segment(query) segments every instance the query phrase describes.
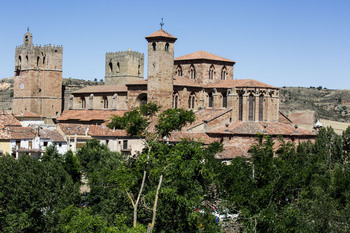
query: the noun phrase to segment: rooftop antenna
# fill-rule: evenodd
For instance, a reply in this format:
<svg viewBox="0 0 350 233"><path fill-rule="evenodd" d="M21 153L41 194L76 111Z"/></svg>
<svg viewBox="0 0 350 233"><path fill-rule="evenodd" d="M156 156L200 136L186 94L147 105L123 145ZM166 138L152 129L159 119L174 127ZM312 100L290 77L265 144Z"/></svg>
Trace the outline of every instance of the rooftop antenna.
<svg viewBox="0 0 350 233"><path fill-rule="evenodd" d="M161 30L164 24L163 21L163 18L161 18L161 24L160 22Z"/></svg>

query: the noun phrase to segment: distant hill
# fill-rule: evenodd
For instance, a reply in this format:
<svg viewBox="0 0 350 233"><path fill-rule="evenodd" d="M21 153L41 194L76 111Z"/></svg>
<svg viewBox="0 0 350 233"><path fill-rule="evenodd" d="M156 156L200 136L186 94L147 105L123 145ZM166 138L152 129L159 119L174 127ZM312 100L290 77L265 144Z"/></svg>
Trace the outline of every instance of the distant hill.
<svg viewBox="0 0 350 233"><path fill-rule="evenodd" d="M280 111L288 116L291 112L300 111L310 110L315 112L315 118L321 119L319 118L340 122L350 122L350 90L336 90L328 89L320 87L316 88L312 87L307 88L303 87L281 87L280 90Z"/></svg>

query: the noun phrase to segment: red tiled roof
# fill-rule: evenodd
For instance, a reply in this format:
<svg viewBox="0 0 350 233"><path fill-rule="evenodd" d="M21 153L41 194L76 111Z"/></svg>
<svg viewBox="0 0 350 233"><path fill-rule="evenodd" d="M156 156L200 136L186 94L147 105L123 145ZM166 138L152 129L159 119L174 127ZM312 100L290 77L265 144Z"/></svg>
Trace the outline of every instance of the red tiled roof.
<svg viewBox="0 0 350 233"><path fill-rule="evenodd" d="M126 86L124 85L97 85L93 86L88 86L73 92L74 93L102 93L119 92L126 92L127 90Z"/></svg>
<svg viewBox="0 0 350 233"><path fill-rule="evenodd" d="M243 87L255 87L266 88L279 89L277 88L272 86L252 79L235 79L233 80L221 80L217 82L209 83L204 86L206 88L224 88Z"/></svg>
<svg viewBox="0 0 350 233"><path fill-rule="evenodd" d="M194 127L198 125L203 123L204 121L208 121L208 122L228 112L232 111L232 109L231 108L227 109L202 109L195 112L196 119L194 123L185 128L189 129Z"/></svg>
<svg viewBox="0 0 350 233"><path fill-rule="evenodd" d="M6 112L0 112L0 127L9 126L21 126L20 122L15 118L15 116L5 111Z"/></svg>
<svg viewBox="0 0 350 233"><path fill-rule="evenodd" d="M65 141L62 135L55 129L39 129L39 134L40 138L49 139L53 142L65 142Z"/></svg>
<svg viewBox="0 0 350 233"><path fill-rule="evenodd" d="M58 123L58 125L65 135L86 135L89 125L82 124L68 123Z"/></svg>
<svg viewBox="0 0 350 233"><path fill-rule="evenodd" d="M113 130L108 128L107 126L103 125L90 125L89 127L88 134L92 136L127 136L127 132L124 130Z"/></svg>
<svg viewBox="0 0 350 233"><path fill-rule="evenodd" d="M174 84L176 86L185 86L196 87L200 87L200 84L197 83L186 78L175 78L174 81L173 85Z"/></svg>
<svg viewBox="0 0 350 233"><path fill-rule="evenodd" d="M172 133L169 139L169 141L174 142L178 142L184 139L188 139L202 142L206 144L209 144L216 141L220 141L218 139L212 138L207 135L208 134L203 133L199 133L181 132L176 132Z"/></svg>
<svg viewBox="0 0 350 233"><path fill-rule="evenodd" d="M232 134L255 135L259 133L263 134L272 135L296 135L313 136L317 135L315 133L307 130L301 129L296 130L292 124L285 124L277 122L264 122L242 121L238 121L229 123L228 127L224 126L211 130L206 133ZM266 128L264 127L266 124Z"/></svg>
<svg viewBox="0 0 350 233"><path fill-rule="evenodd" d="M35 132L32 128L28 127L8 127L7 133L8 132L11 140L12 139L32 139L36 136Z"/></svg>
<svg viewBox="0 0 350 233"><path fill-rule="evenodd" d="M102 121L107 121L114 115L122 116L126 111L127 110L88 110L82 109L84 110L64 110L61 116L57 118L57 121L60 122L70 120L76 120L81 122L85 122L97 120Z"/></svg>
<svg viewBox="0 0 350 233"><path fill-rule="evenodd" d="M175 58L174 61L185 60L209 60L222 61L234 63L236 62L216 55L202 50L179 57Z"/></svg>
<svg viewBox="0 0 350 233"><path fill-rule="evenodd" d="M40 116L38 114L27 111L22 111L16 114L14 114L15 117L24 118L40 118Z"/></svg>
<svg viewBox="0 0 350 233"><path fill-rule="evenodd" d="M240 145L242 146L224 146L224 150L220 153L218 153L215 157L218 159L232 159L236 157L249 157L248 151L250 147L250 145L246 145L245 148L243 148L241 147L245 145Z"/></svg>
<svg viewBox="0 0 350 233"><path fill-rule="evenodd" d="M159 30L153 33L146 37L145 37L146 39L153 38L161 37L165 38L169 38L177 40L175 39L178 39L162 29L159 29Z"/></svg>

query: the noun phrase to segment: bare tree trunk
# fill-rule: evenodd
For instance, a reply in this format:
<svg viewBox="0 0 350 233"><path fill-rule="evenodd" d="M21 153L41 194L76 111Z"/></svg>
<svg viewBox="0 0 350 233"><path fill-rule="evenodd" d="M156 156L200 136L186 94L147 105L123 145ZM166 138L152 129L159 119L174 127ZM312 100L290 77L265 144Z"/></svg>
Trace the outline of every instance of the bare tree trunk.
<svg viewBox="0 0 350 233"><path fill-rule="evenodd" d="M159 192L162 182L163 175L161 175L159 179L159 183L157 189L155 199L153 210L153 215L151 224L149 224L147 231L148 233L152 233L154 228L156 216L157 203L158 199Z"/></svg>
<svg viewBox="0 0 350 233"><path fill-rule="evenodd" d="M126 191L126 193L130 200L134 210L134 214L133 227L136 227L137 221L137 209L139 202L143 189L145 181L146 175L146 170L144 170L143 178L141 186L139 192L136 202L135 203L131 195Z"/></svg>

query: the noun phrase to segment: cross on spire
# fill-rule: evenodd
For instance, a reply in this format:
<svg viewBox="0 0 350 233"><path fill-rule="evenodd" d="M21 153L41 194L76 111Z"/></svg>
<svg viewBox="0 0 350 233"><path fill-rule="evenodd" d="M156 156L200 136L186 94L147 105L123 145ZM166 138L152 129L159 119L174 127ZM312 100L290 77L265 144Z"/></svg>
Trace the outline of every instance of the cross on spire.
<svg viewBox="0 0 350 233"><path fill-rule="evenodd" d="M27 32L29 32L29 25L27 28Z"/></svg>
<svg viewBox="0 0 350 233"><path fill-rule="evenodd" d="M163 18L161 18L161 24L160 22L161 30L164 24L163 21Z"/></svg>

